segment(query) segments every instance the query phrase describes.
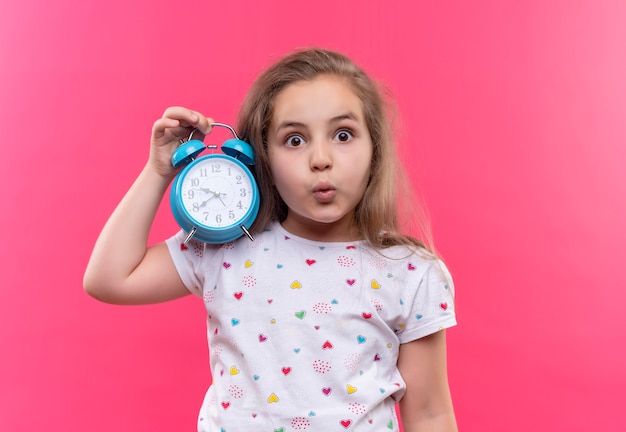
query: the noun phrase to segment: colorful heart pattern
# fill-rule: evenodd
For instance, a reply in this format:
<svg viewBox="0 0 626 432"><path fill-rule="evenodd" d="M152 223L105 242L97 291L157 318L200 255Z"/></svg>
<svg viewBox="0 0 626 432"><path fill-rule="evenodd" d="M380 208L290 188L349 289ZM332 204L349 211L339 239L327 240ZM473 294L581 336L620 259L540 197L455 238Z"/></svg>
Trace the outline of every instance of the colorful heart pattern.
<svg viewBox="0 0 626 432"><path fill-rule="evenodd" d="M254 244L234 242L224 246L215 266L229 284L211 278L210 289L204 288L203 295L208 313L211 355L220 366L216 368L214 385L223 385L222 398L209 400L222 415L240 416L254 396L256 403L265 401L266 411L246 412L246 421L251 423L250 429L283 432L290 430L315 430L328 404L343 404L344 416L333 419L336 429L349 431L368 422L375 429L399 430L395 420L370 406L385 397L392 397L400 384L378 378L370 384L373 368L393 377L399 340L388 336L390 328L403 341L401 335L443 320L442 316L455 313L451 284L446 282L425 289L434 290L417 296L415 289L420 289L425 266L418 258L394 260L382 258L377 254L368 255L355 245L309 247L304 255L301 244L286 236L275 244L264 242L264 236L256 237ZM302 401L317 400L320 406L313 403L280 425L267 426L268 413L291 411L294 398ZM230 427L217 424L209 429L224 432ZM316 397L306 396L314 388ZM431 294L438 288L445 294ZM199 421L209 421L205 414ZM310 381L311 376L318 377L318 381ZM302 377L309 379L303 387Z"/></svg>

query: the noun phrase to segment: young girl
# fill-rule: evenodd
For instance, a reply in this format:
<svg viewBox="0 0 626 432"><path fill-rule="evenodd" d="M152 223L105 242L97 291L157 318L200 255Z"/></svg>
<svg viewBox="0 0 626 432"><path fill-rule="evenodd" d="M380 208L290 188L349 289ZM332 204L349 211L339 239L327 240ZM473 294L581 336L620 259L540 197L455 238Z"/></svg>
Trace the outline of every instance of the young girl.
<svg viewBox="0 0 626 432"><path fill-rule="evenodd" d="M261 193L261 208L251 231L256 239L244 237L221 246L192 241L181 248L187 234L181 231L167 241L147 247L148 233L161 199L176 172L171 163L172 152L196 127L203 136L210 133L213 120L187 108L171 107L153 126L149 161L110 218L97 241L83 281L88 293L99 300L117 304L137 304L167 301L193 293L202 298L207 310L212 381L199 414L198 430L215 432L258 431L399 431L395 405L399 402L404 431L456 431L456 425L447 378L445 328L455 325L453 286L445 266L421 242L398 232L393 145L381 95L373 81L349 59L338 53L314 48L286 56L257 79L243 104L237 128L241 138L254 146L257 162L254 169Z"/></svg>

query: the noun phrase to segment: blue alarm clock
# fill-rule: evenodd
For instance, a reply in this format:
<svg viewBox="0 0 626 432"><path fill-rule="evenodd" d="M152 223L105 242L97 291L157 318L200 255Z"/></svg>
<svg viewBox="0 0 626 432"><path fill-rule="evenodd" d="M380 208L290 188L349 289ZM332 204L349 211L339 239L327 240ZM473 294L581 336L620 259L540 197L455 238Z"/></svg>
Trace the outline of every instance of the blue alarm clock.
<svg viewBox="0 0 626 432"><path fill-rule="evenodd" d="M232 241L245 234L250 240L254 240L249 230L258 213L260 201L259 190L255 179L248 167L254 164L254 152L252 146L239 138L233 128L223 123L211 123L211 126L225 127L231 131L235 138L226 140L221 146L222 154L215 153L196 158L206 149L214 149L218 146L206 146L201 140L193 139L194 130L187 141L182 143L172 154L172 163L174 167L185 166L176 176L171 187L170 202L174 218L181 228L188 234L182 246L193 238L206 243L219 244Z"/></svg>

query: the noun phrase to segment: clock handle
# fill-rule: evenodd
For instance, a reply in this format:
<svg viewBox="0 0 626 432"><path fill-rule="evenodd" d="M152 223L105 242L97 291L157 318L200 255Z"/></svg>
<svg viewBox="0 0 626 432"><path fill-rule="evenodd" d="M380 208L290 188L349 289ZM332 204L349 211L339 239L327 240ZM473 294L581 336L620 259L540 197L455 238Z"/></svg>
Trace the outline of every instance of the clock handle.
<svg viewBox="0 0 626 432"><path fill-rule="evenodd" d="M217 122L213 122L209 124L212 127L217 126L226 128L230 130L236 139L240 139L235 130L230 126L224 123Z"/></svg>

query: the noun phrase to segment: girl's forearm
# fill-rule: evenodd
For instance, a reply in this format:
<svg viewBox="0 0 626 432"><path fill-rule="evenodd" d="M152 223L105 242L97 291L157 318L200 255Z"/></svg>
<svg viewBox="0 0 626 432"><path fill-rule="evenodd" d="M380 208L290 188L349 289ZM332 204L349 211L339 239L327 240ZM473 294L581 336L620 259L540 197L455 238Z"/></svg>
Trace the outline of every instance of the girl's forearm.
<svg viewBox="0 0 626 432"><path fill-rule="evenodd" d="M454 412L450 412L446 413L442 413L439 415L422 419L418 421L411 423L403 421L403 430L406 432L458 432L458 428Z"/></svg>

